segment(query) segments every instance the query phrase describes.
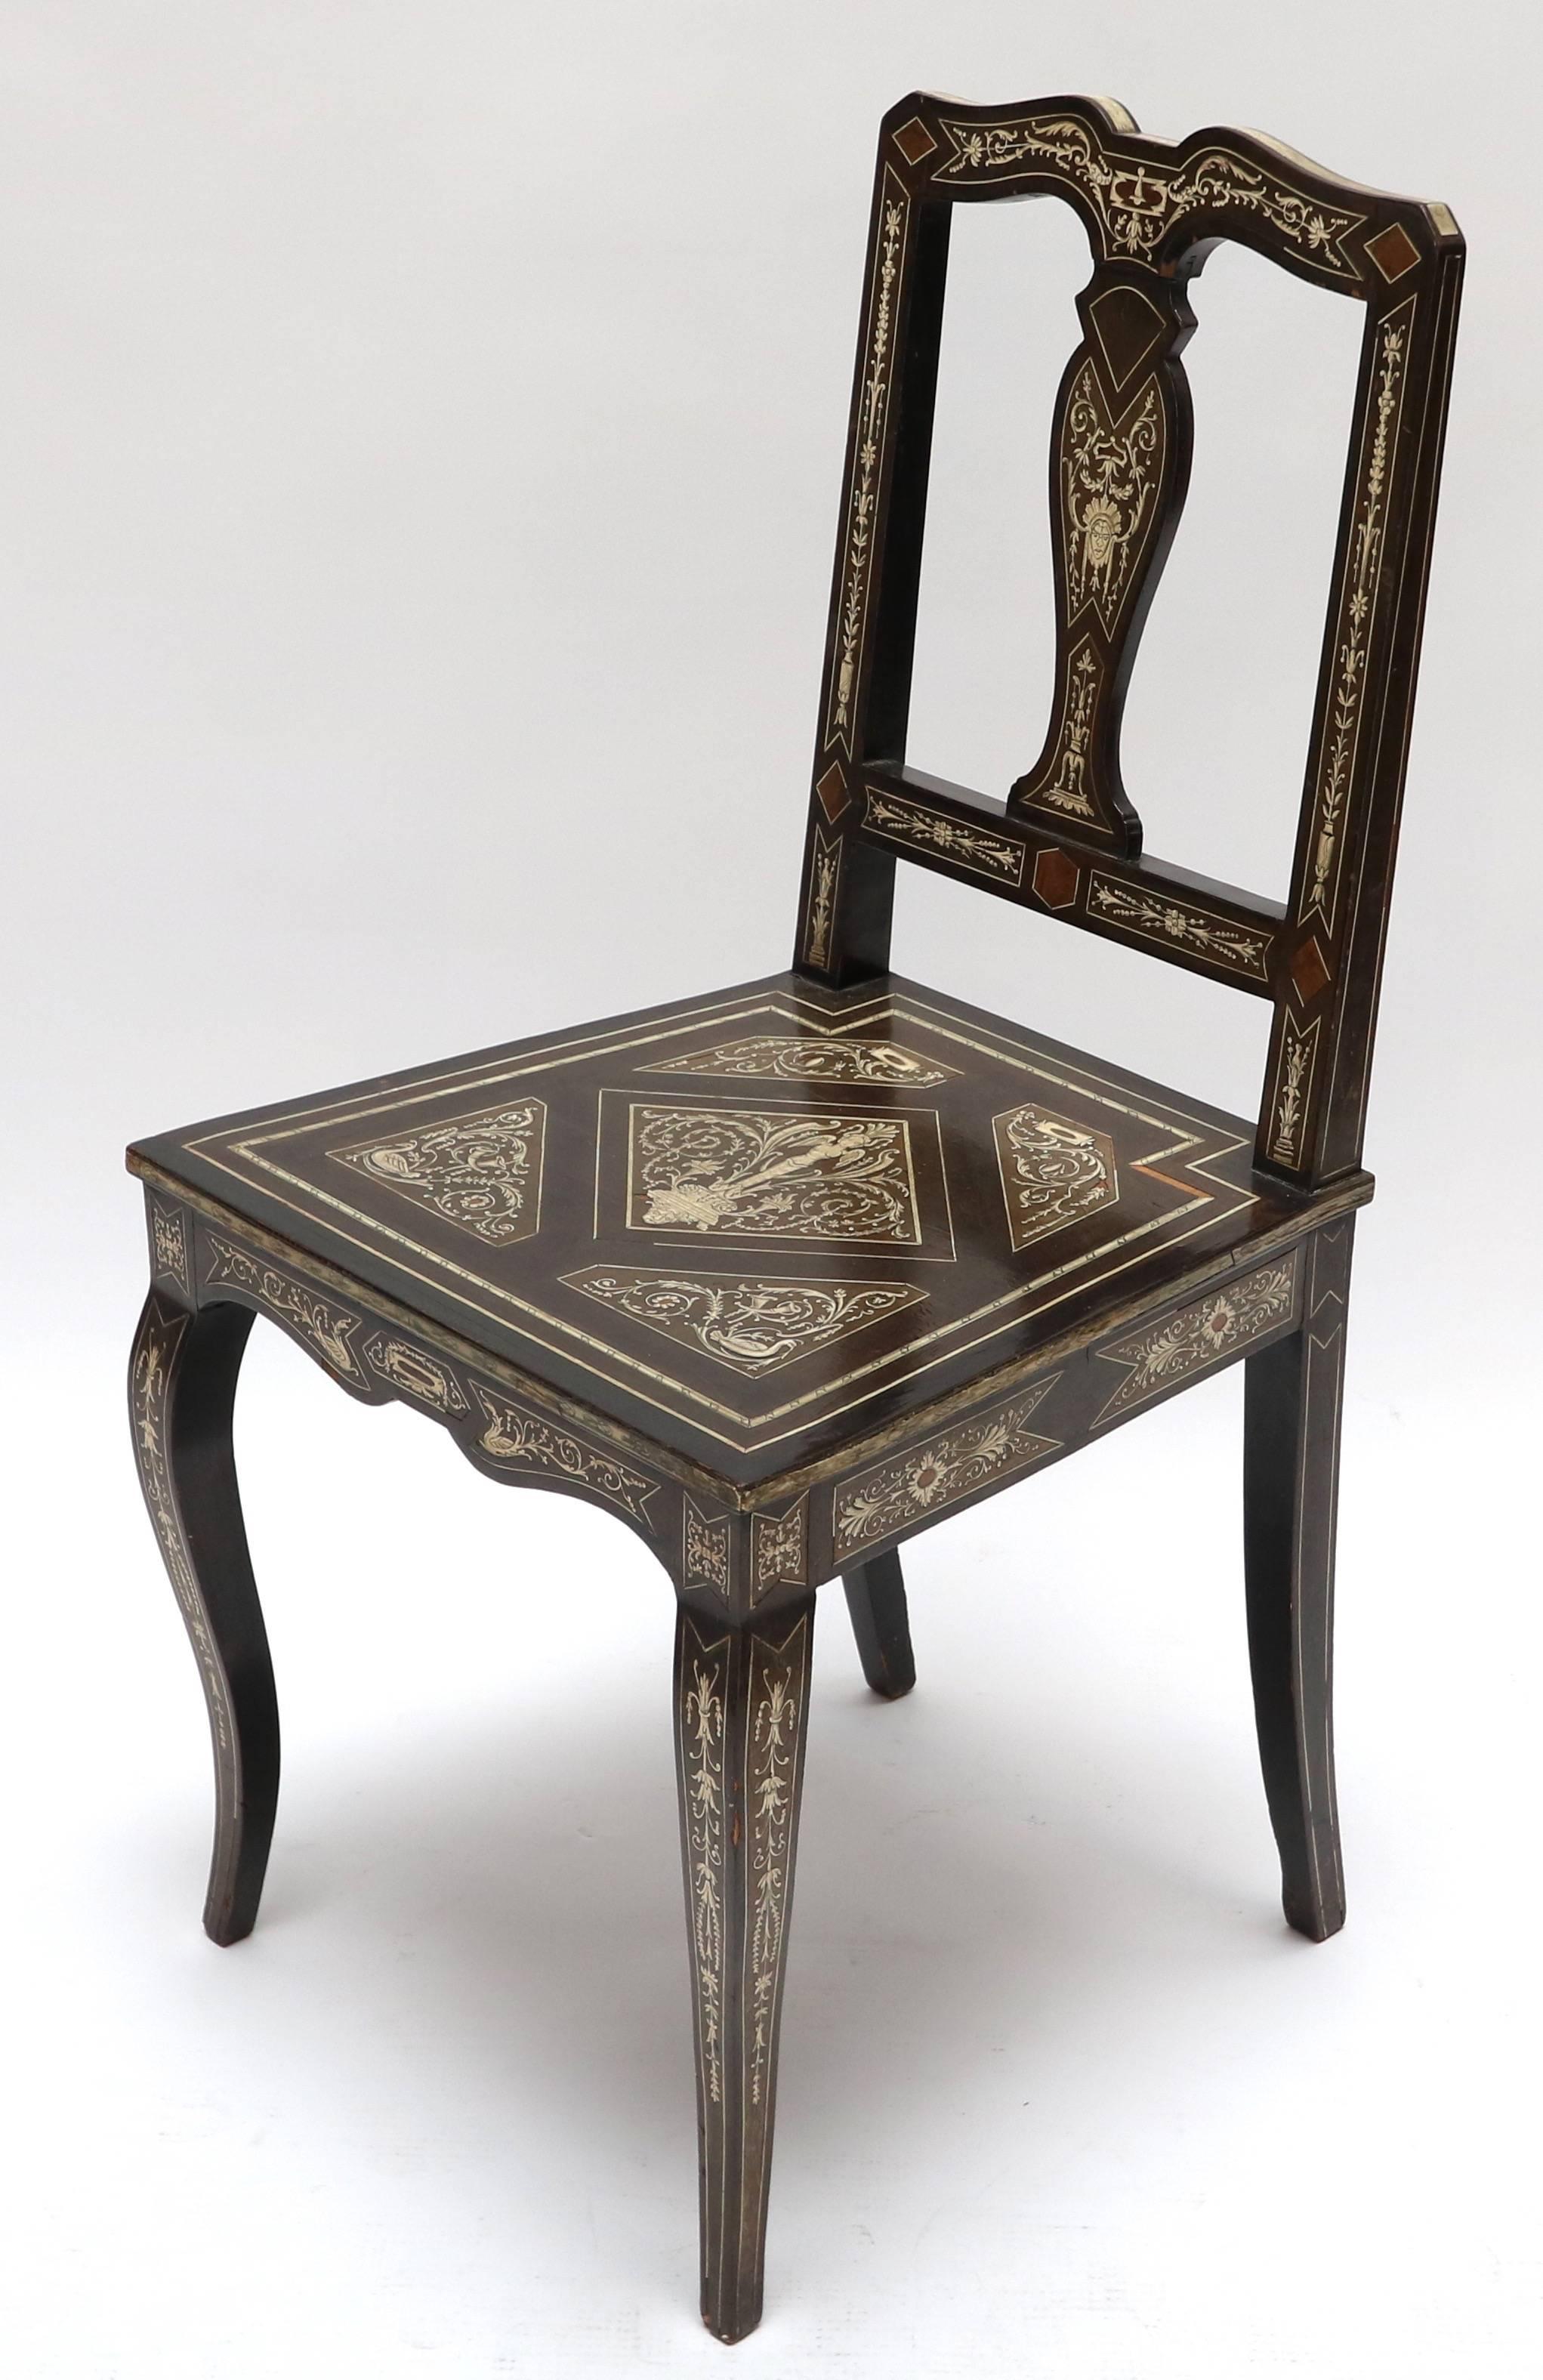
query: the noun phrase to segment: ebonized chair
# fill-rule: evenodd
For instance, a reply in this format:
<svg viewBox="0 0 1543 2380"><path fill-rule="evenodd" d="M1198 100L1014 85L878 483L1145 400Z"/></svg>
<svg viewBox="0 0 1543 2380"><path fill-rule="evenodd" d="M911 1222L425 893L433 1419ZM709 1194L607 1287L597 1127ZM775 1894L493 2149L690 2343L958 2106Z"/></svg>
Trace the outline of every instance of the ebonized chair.
<svg viewBox="0 0 1543 2380"><path fill-rule="evenodd" d="M218 1815L205 1926L224 1945L254 1925L274 1815L280 1758L274 1688L231 1459L232 1397L253 1313L278 1323L358 1399L400 1399L441 1422L481 1471L594 1501L639 1534L673 1578L678 1600L674 1695L700 2127L703 2318L726 2341L759 2320L778 2039L817 1586L840 1575L870 1686L895 1697L915 1681L897 1548L925 1526L1052 1463L1220 1367L1245 1358L1245 1585L1258 1736L1290 1924L1318 1940L1343 1922L1330 1737L1330 1609L1346 1304L1373 1027L1425 597L1464 247L1450 212L1340 182L1272 140L1223 128L1160 142L1113 103L1070 96L996 110L912 93L882 120L794 967L764 980L141 1141L128 1160L146 1186L153 1280L131 1360L131 1423L147 1502L200 1669L214 1741ZM1140 628L1184 503L1190 454L1185 284L1227 237L1366 307L1365 334L1290 897L1284 907L1148 857L1117 757L1121 709ZM1094 260L1055 413L1050 473L1058 674L1044 747L1002 800L906 767L906 719L951 209L1050 193L1077 211ZM895 862L901 858L1270 1002L1274 1020L1257 1127L889 972Z"/></svg>

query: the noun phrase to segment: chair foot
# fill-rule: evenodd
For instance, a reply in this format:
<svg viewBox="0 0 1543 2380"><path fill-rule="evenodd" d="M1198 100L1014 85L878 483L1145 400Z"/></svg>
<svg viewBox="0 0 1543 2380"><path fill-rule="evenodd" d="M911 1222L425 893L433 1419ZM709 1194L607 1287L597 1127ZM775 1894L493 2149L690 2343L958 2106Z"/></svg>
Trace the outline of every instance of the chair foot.
<svg viewBox="0 0 1543 2380"><path fill-rule="evenodd" d="M891 1551L878 1555L844 1575L844 1585L863 1673L869 1687L885 1699L898 1699L915 1687L916 1672L908 1623L907 1606L898 1552Z"/></svg>
<svg viewBox="0 0 1543 2380"><path fill-rule="evenodd" d="M233 1456L231 1425L237 1377L253 1317L244 1308L225 1302L197 1311L159 1282L147 1299L134 1347L129 1379L131 1425L141 1488L197 1661L207 1704L214 1755L216 1791L215 1836L203 1923L213 1942L227 1947L251 1932L257 1915L275 1815L279 1774L278 1715L269 1648L247 1549Z"/></svg>
<svg viewBox="0 0 1543 2380"><path fill-rule="evenodd" d="M1344 1925L1345 1904L1335 1790L1331 1697L1332 1615L1339 1446L1353 1221L1348 1220L1314 1238L1307 1256L1305 1322L1298 1333L1247 1359L1245 1415L1245 1542L1249 1645L1257 1732L1268 1802L1282 1863L1283 1911L1290 1925L1312 1940L1324 1941Z"/></svg>

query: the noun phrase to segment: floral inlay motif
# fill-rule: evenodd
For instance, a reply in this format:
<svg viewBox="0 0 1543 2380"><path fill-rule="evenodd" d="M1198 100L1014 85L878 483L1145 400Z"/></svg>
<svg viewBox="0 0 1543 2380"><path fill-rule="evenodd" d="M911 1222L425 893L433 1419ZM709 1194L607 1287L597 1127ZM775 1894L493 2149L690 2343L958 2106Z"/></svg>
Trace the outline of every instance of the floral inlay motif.
<svg viewBox="0 0 1543 2380"><path fill-rule="evenodd" d="M827 745L839 738L850 752L852 713L866 628L873 553L873 534L882 473L893 365L893 312L898 298L909 201L900 179L886 168L870 292L870 314L852 459L850 494L841 577L834 674L831 689Z"/></svg>
<svg viewBox="0 0 1543 2380"><path fill-rule="evenodd" d="M364 1353L368 1365L383 1381L444 1416L468 1412L468 1402L456 1376L445 1365L419 1346L377 1331L366 1343Z"/></svg>
<svg viewBox="0 0 1543 2380"><path fill-rule="evenodd" d="M1141 938L1194 949L1247 977L1266 980L1269 937L1235 926L1196 905L1170 895L1138 892L1095 871L1090 878L1088 908Z"/></svg>
<svg viewBox="0 0 1543 2380"><path fill-rule="evenodd" d="M1062 435L1061 477L1069 624L1090 602L1111 636L1135 577L1136 564L1156 520L1155 492L1161 473L1166 443L1164 414L1155 375L1147 381L1116 421L1106 406L1093 363L1087 359L1076 376L1067 403Z"/></svg>
<svg viewBox="0 0 1543 2380"><path fill-rule="evenodd" d="M274 1266L211 1233L207 1279L211 1287L227 1283L243 1289L277 1318L288 1322L335 1374L356 1386L366 1386L366 1376L353 1343L354 1334L363 1327L358 1317L324 1298Z"/></svg>
<svg viewBox="0 0 1543 2380"><path fill-rule="evenodd" d="M1100 1350L1100 1359L1127 1366L1126 1375L1095 1417L1095 1427L1124 1413L1168 1387L1255 1341L1290 1318L1294 1302L1298 1260L1294 1251L1285 1262L1261 1269L1112 1347Z"/></svg>
<svg viewBox="0 0 1543 2380"><path fill-rule="evenodd" d="M808 1623L805 1618L781 1647L773 1648L756 1637L751 1644L751 1715L747 1796L751 1900L748 1940L747 2078L751 2105L759 2105L769 2087L793 1856L794 1795L801 1694Z"/></svg>
<svg viewBox="0 0 1543 2380"><path fill-rule="evenodd" d="M481 1111L413 1133L331 1150L329 1155L488 1245L502 1245L529 1237L537 1231L545 1106L533 1099Z"/></svg>
<svg viewBox="0 0 1543 2380"><path fill-rule="evenodd" d="M802 1585L807 1583L808 1496L801 1498L781 1517L758 1512L752 1516L751 1603L756 1603L775 1585Z"/></svg>
<svg viewBox="0 0 1543 2380"><path fill-rule="evenodd" d="M1025 861L1025 845L906 799L869 787L865 787L865 824L882 834L940 852L977 874L1013 884L1020 883Z"/></svg>
<svg viewBox="0 0 1543 2380"><path fill-rule="evenodd" d="M566 1284L658 1332L753 1378L796 1360L820 1347L926 1301L926 1293L905 1285L719 1276L688 1276L662 1269L594 1267L561 1277Z"/></svg>
<svg viewBox="0 0 1543 2380"><path fill-rule="evenodd" d="M627 1222L631 1228L786 1237L803 1240L875 1240L912 1245L920 1240L906 1123L898 1117L636 1106L632 1110Z"/></svg>
<svg viewBox="0 0 1543 2380"><path fill-rule="evenodd" d="M178 1513L168 1463L169 1399L180 1342L190 1318L186 1313L167 1313L154 1302L148 1306L134 1356L132 1375L132 1412L135 1449L141 1483L174 1591L181 1609L202 1675L216 1742L218 1791L224 1797L233 1733L224 1672L207 1620Z"/></svg>
<svg viewBox="0 0 1543 2380"><path fill-rule="evenodd" d="M1316 1018L1305 1032L1298 1029L1289 1015L1285 1017L1278 1072L1278 1088L1270 1155L1280 1162L1290 1164L1298 1161L1320 1020Z"/></svg>
<svg viewBox="0 0 1543 2380"><path fill-rule="evenodd" d="M726 1597L730 1592L731 1566L730 1533L727 1519L710 1519L699 1512L688 1494L683 1500L682 1564L685 1583L691 1585L708 1585Z"/></svg>
<svg viewBox="0 0 1543 2380"><path fill-rule="evenodd" d="M793 1036L767 1036L744 1039L681 1056L638 1071L681 1073L717 1076L825 1080L844 1083L893 1084L904 1087L930 1087L950 1079L958 1071L924 1058L896 1042Z"/></svg>
<svg viewBox="0 0 1543 2380"><path fill-rule="evenodd" d="M863 1547L903 1530L994 1479L1004 1478L1059 1449L1063 1441L1033 1432L1027 1425L1060 1375L1052 1375L989 1415L930 1438L901 1456L876 1466L837 1489L833 1502L834 1542L837 1557L844 1558Z"/></svg>
<svg viewBox="0 0 1543 2380"><path fill-rule="evenodd" d="M954 153L934 171L934 180L1016 179L1014 168L1051 173L1070 180L1091 203L1103 235L1105 254L1148 259L1182 215L1212 210L1257 215L1325 271L1351 280L1360 276L1343 250L1344 238L1366 219L1318 202L1281 177L1266 175L1223 148L1206 151L1186 164L1137 160L1104 151L1087 128L1071 119L1028 116L980 127L945 118L941 128L954 142Z"/></svg>
<svg viewBox="0 0 1543 2380"><path fill-rule="evenodd" d="M1299 919L1318 913L1331 929L1340 866L1344 809L1350 791L1367 688L1367 665L1376 616L1394 447L1407 361L1408 336L1416 300L1412 297L1382 324L1368 417L1369 444L1364 431L1362 471L1337 633L1336 671L1315 804L1316 836Z"/></svg>
<svg viewBox="0 0 1543 2380"><path fill-rule="evenodd" d="M729 1640L691 1649L683 1632L679 1721L693 1969L697 1996L700 2068L705 2095L716 2106L723 2098L722 2044L724 1945L723 1876L724 1846L724 1729Z"/></svg>
<svg viewBox="0 0 1543 2380"><path fill-rule="evenodd" d="M992 1120L1013 1248L1019 1249L1076 1220L1116 1202L1119 1195L1113 1144L1106 1135L1079 1126L1030 1102Z"/></svg>
<svg viewBox="0 0 1543 2380"><path fill-rule="evenodd" d="M1027 792L1025 798L1089 821L1095 820L1096 812L1087 786L1087 770L1094 706L1102 680L1102 666L1090 641L1085 638L1070 662L1055 748L1048 769L1041 773L1050 781Z"/></svg>
<svg viewBox="0 0 1543 2380"><path fill-rule="evenodd" d="M170 1278L187 1294L191 1290L191 1271L188 1257L186 1219L181 1209L163 1207L158 1201L152 1199L151 1211L155 1270Z"/></svg>
<svg viewBox="0 0 1543 2380"><path fill-rule="evenodd" d="M587 1490L612 1503L646 1527L653 1528L647 1509L660 1484L619 1460L473 1382L486 1425L474 1442L481 1455L510 1469L531 1471Z"/></svg>
<svg viewBox="0 0 1543 2380"><path fill-rule="evenodd" d="M810 887L810 901L806 953L809 964L823 967L829 960L842 847L841 837L828 838L817 829Z"/></svg>

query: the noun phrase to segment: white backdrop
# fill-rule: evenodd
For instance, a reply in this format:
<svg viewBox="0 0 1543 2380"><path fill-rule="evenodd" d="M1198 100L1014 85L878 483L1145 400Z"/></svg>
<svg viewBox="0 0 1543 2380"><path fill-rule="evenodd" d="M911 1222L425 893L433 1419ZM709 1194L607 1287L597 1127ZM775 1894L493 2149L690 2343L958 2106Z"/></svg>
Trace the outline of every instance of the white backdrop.
<svg viewBox="0 0 1543 2380"><path fill-rule="evenodd" d="M433 1432L359 1412L265 1332L249 1360L239 1426L249 1517L279 1663L286 1791L262 1926L217 1955L197 1933L209 1788L203 1715L129 1464L122 1364L143 1280L132 1135L733 980L784 964L790 936L876 125L916 85L1012 100L1116 91L1150 129L1260 123L1340 171L1452 204L1472 248L1367 1160L1385 1184L1363 1229L1351 1347L1340 1696L1352 1923L1310 1953L1282 1930L1252 1763L1236 1555L1237 1374L923 1542L910 1567L922 1687L892 1712L861 1696L839 1608L825 1612L784 2051L767 2320L738 2367L857 2374L1053 2373L1056 2380L1535 2368L1537 2106L1529 1560L1537 1322L1522 1190L1537 1156L1538 859L1531 794L1538 222L1525 96L1536 86L1534 12L1299 0L1287 15L1185 1L12 0L0 25L0 601L7 903L10 2362L38 2380L270 2380L283 2367L397 2374L623 2373L714 2366L694 2301L690 2078L664 1673L669 1608L646 1557L592 1512L492 1495ZM1135 674L1125 772L1152 849L1260 891L1284 891L1358 334L1358 310L1225 252L1194 290L1197 461L1189 506ZM959 211L946 335L911 757L998 790L1034 756L1050 676L1044 453L1085 273L1076 225L1053 206ZM1178 974L905 870L895 962L1082 1046L1245 1111L1255 1103L1266 1013Z"/></svg>

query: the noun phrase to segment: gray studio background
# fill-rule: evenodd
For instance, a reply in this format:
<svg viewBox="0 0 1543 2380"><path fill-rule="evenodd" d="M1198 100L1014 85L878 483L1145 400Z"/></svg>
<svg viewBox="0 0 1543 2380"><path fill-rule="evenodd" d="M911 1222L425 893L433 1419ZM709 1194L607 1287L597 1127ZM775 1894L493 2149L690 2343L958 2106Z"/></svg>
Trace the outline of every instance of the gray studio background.
<svg viewBox="0 0 1543 2380"><path fill-rule="evenodd" d="M298 1092L757 975L787 962L824 629L875 130L881 110L916 84L1004 102L1075 88L1116 91L1152 129L1264 124L1338 171L1449 201L1471 251L1367 1156L1383 1188L1360 1234L1347 1475L1351 1926L1328 2041L1292 2035L1235 1651L1236 1378L927 1540L917 1590L934 1735L851 1739L849 1784L876 1832L934 1809L1046 1805L1017 1770L972 1782L971 1745L1062 1745L1068 1816L1042 1897L1005 1850L956 1910L949 1900L971 1822L936 1840L919 1816L883 1888L909 1912L844 2000L844 1863L870 1844L825 1837L834 1790L811 1754L766 2328L739 2363L777 2370L1443 2375L1462 2350L1490 2380L1522 2370L1537 2309L1536 2184L1506 2145L1535 2087L1515 1995L1533 1922L1518 1908L1532 1579L1519 1532L1538 1415L1529 1212L1539 1136L1532 11L1303 3L1056 7L11 0L0 23L0 749L5 783L6 1439L15 2034L33 2176L21 2318L29 2374L270 2374L283 2358L334 2369L622 2371L702 2365L693 2331L694 2186L662 1664L668 1619L643 1557L575 1507L496 1499L431 1433L358 1413L260 1332L243 1390L253 1540L279 1650L290 1755L271 1944L221 1961L196 1931L205 1804L202 1712L128 1464L121 1369L144 1281L140 1198L119 1169L126 1140ZM1148 850L1284 894L1353 387L1360 310L1224 251L1195 287L1196 464L1185 517L1136 667L1124 733ZM1002 791L1038 749L1049 701L1045 452L1084 235L1051 202L956 212L910 757L940 773ZM1248 1113L1264 1057L1264 1005L902 868L894 961L971 999ZM594 1834L651 1929L605 1984L600 1884L521 1836L501 1778L526 1723L541 1747L542 1842ZM447 2183L429 2151L393 2199L401 2124L394 2093L448 2034L485 2027L491 2065L468 2058L411 2117L420 2144L451 2137L471 2104L476 2143ZM1135 1929L1066 1952L1129 1991L1079 2035L1054 1951L1085 1880ZM1238 1803L1216 1865L1226 1907L1190 1960L1159 1916L1167 1875ZM1153 1876L1100 1869L1085 1814L1155 1796ZM1304 2074L1331 2074L1341 2122L1328 2233L1312 2213L1324 2168L1299 2135ZM407 2012L367 1980L449 1930L461 1963ZM1192 2070L1204 2109L1140 2096L1201 1994ZM856 2147L905 2062L926 2064L925 2120ZM376 2026L394 2048L340 2111L318 2078ZM524 2265L510 2198L535 2159L554 2210ZM930 2241L904 2180L942 2156L954 2209ZM832 1745L865 1715L828 1614ZM232 2245L253 2220L269 2287L252 2329ZM1055 1610L998 1618L1008 1583L1080 1581ZM1035 2006L1077 2082L1036 2101ZM638 1748L638 1824L590 1728ZM525 2100L509 2032L556 2063L550 2099ZM1076 2184L1034 2163L1047 2129L1089 2158ZM346 2049L313 2028L319 2007L362 2010ZM628 2100L657 2033L669 2053L654 2096ZM989 2208L1038 2190L1031 2239ZM480 1933L455 1914L504 1902L515 1933ZM1275 2203L1264 2170L1282 2142L1298 2180Z"/></svg>

